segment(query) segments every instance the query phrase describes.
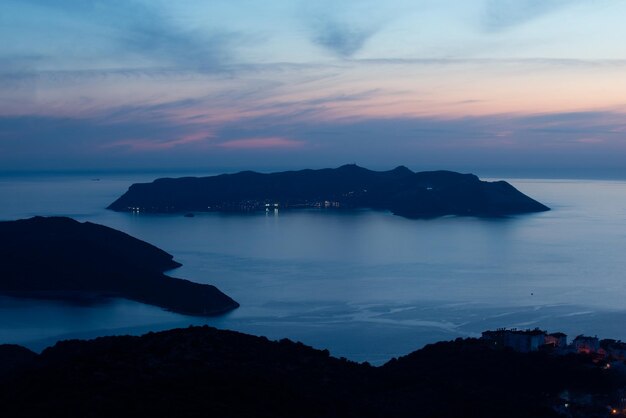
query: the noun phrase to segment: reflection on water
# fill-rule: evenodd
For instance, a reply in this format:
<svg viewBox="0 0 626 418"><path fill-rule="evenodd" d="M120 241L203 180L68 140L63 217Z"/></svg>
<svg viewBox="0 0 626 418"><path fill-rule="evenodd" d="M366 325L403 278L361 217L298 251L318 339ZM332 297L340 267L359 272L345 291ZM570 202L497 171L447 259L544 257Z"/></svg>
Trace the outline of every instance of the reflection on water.
<svg viewBox="0 0 626 418"><path fill-rule="evenodd" d="M241 303L241 308L226 316L206 320L169 313L153 307L120 300L90 307L66 306L55 302L0 300L0 341L25 343L38 349L60 337L85 337L115 333L133 333L201 323L277 338L290 337L353 359L377 362L408 352L433 341L477 334L484 329L505 326L542 327L574 334L583 332L626 339L626 331L619 326L626 313L623 252L626 246L626 182L519 180L511 183L554 209L550 212L495 220L451 217L425 221L404 219L382 212L282 211L278 214L199 214L192 218L175 215L121 214L103 210L137 178L103 177L97 182L81 177L35 178L0 177L0 202L0 219L14 219L36 215L67 215L117 228L154 244L173 254L184 266L169 274L215 285Z"/></svg>
<svg viewBox="0 0 626 418"><path fill-rule="evenodd" d="M40 349L55 342L59 337L66 338L73 338L79 336L88 338L111 333L118 333L126 329L138 328L148 324L153 324L161 329L170 328L169 324L184 323L185 317L173 314L154 307L126 300L114 299L91 305L84 305L41 300L20 299L0 296L0 342L26 342L31 348Z"/></svg>

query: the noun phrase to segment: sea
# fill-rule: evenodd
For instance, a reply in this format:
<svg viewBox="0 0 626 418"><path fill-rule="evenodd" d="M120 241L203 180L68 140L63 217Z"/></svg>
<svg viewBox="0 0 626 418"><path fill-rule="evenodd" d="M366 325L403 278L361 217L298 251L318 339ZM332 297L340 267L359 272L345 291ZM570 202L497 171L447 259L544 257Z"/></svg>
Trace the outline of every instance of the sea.
<svg viewBox="0 0 626 418"><path fill-rule="evenodd" d="M176 214L116 213L105 208L135 182L147 182L159 177L177 177L171 173L0 173L0 221L42 216L67 216L112 227L155 245L172 254L183 266L167 273L172 276L214 285L239 302L242 307L223 316L208 318L185 316L121 298L90 305L0 297L0 343L15 343L40 351L60 340L131 334L204 324L276 339L289 338L355 361L379 364L437 341L479 336L483 330L510 327L565 332L571 340L579 334L626 340L626 181L590 180L505 179L521 191L552 208L549 212L494 219L447 217L425 220L405 219L384 211L299 210L242 214L198 213L194 218Z"/></svg>

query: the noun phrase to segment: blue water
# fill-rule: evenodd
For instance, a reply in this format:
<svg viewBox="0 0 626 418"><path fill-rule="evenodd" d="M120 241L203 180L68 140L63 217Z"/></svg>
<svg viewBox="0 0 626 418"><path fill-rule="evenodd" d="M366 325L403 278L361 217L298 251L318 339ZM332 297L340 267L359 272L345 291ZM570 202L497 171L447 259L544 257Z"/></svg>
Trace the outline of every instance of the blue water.
<svg viewBox="0 0 626 418"><path fill-rule="evenodd" d="M103 209L134 182L151 180L158 175L99 175L99 182L86 175L44 175L0 176L0 219L7 220L43 215L64 215L113 227L154 244L173 254L184 266L169 273L174 276L215 285L242 304L239 309L223 317L205 319L183 316L123 299L88 307L54 302L0 298L0 342L20 343L38 350L60 339L143 332L203 323L269 337L294 339L351 359L379 363L438 340L480 335L481 330L499 327L539 327L567 332L571 337L583 333L626 340L626 182L609 181L508 180L516 187L554 209L549 212L494 220L450 217L424 221L399 218L386 212L364 211L348 213L312 210L241 215L208 213L189 218L181 216L116 213Z"/></svg>

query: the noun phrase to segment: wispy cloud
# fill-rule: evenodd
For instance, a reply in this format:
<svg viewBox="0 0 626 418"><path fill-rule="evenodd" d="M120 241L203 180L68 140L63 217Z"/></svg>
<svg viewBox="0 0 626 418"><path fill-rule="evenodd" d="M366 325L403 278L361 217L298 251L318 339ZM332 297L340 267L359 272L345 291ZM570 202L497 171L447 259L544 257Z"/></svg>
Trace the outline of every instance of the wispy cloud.
<svg viewBox="0 0 626 418"><path fill-rule="evenodd" d="M107 167L122 161L133 161L133 167L156 167L213 166L249 169L333 166L352 161L374 167L386 167L402 164L418 169L452 169L462 171L537 173L551 173L556 176L587 168L597 173L624 171L621 157L626 151L624 114L610 111L597 111L554 114L520 115L498 115L445 119L433 117L347 120L292 119L274 115L252 118L243 118L216 126L184 123L166 118L161 120L134 118L112 124L108 117L83 119L28 117L0 117L0 165L6 168L27 168L31 165L47 168L71 167L82 164L87 167Z"/></svg>
<svg viewBox="0 0 626 418"><path fill-rule="evenodd" d="M469 58L381 58L351 59L353 63L375 65L402 66L426 67L431 66L452 66L475 65L491 66L495 65L524 66L530 65L538 67L587 68L599 67L610 68L618 68L626 66L626 59L619 58L609 59L611 58L593 59L536 57L505 58Z"/></svg>
<svg viewBox="0 0 626 418"><path fill-rule="evenodd" d="M20 27L13 27L11 33L5 33L5 39L11 40L10 36L16 37L12 42L24 42L20 38L30 39L48 46L46 53L37 54L37 62L30 61L24 67L24 58L5 54L2 61L12 61L11 65L3 66L5 74L35 72L42 70L77 70L117 70L127 68L148 70L154 68L184 69L200 72L222 72L232 60L232 51L242 39L242 34L231 31L206 29L201 31L184 27L169 16L167 12L155 4L137 1L109 0L105 1L89 0L74 1L70 0L26 0L18 2L6 0L12 7L11 11L17 19L29 19L24 15L33 14L32 20L41 20L42 24L34 28L29 28L29 33L21 33ZM58 28L64 26L74 35L71 41Z"/></svg>
<svg viewBox="0 0 626 418"><path fill-rule="evenodd" d="M163 17L153 17L153 18L137 22L122 32L119 38L120 46L135 54L153 59L159 63L169 65L175 68L187 69L202 72L219 72L226 71L231 57L231 50L236 42L241 39L241 35L234 33L217 32L207 35L181 30L170 24ZM159 16L155 12L154 16Z"/></svg>
<svg viewBox="0 0 626 418"><path fill-rule="evenodd" d="M337 21L330 17L320 17L312 25L313 31L312 38L313 42L343 57L350 57L359 51L365 44L369 38L377 32L378 28L374 27L365 27L361 28L352 26L345 22Z"/></svg>
<svg viewBox="0 0 626 418"><path fill-rule="evenodd" d="M380 7L380 3L368 1L356 2L347 1L343 2L321 1L307 5L301 15L304 23L310 32L310 39L314 43L342 58L352 57L364 48L367 42L385 26L395 13L389 13L394 8ZM372 8L378 8L378 13L371 13Z"/></svg>
<svg viewBox="0 0 626 418"><path fill-rule="evenodd" d="M213 134L201 131L187 134L162 138L155 137L147 138L126 138L119 140L112 140L99 144L100 150L115 149L134 152L149 152L170 150L177 147L186 146L193 144L200 143L204 145L213 138Z"/></svg>
<svg viewBox="0 0 626 418"><path fill-rule="evenodd" d="M486 29L492 31L500 31L527 22L551 12L583 2L581 0L487 0L484 18L484 24Z"/></svg>
<svg viewBox="0 0 626 418"><path fill-rule="evenodd" d="M246 149L289 149L298 148L306 145L302 142L283 137L258 137L256 138L245 138L232 140L218 144L219 147L227 149L235 149L239 150Z"/></svg>
<svg viewBox="0 0 626 418"><path fill-rule="evenodd" d="M147 149L161 150L209 139L211 135L196 126L186 126L166 120L143 120L138 118L133 120L112 122L108 116L82 118L27 116L0 117L0 155L24 158L33 155L33 149L37 149L38 155L56 159L64 155L78 158L82 155L95 156L104 149L115 151Z"/></svg>

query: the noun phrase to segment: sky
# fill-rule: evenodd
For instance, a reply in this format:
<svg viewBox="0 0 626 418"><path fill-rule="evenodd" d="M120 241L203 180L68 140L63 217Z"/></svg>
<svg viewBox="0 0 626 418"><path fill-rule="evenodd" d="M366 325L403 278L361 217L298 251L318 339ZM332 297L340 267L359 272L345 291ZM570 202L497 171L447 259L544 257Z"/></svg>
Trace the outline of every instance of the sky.
<svg viewBox="0 0 626 418"><path fill-rule="evenodd" d="M187 0L1 0L0 13L0 170L181 170L238 171L334 167L350 162L378 170L404 165L415 170L448 169L488 176L626 178L626 24L626 0L315 0Z"/></svg>

